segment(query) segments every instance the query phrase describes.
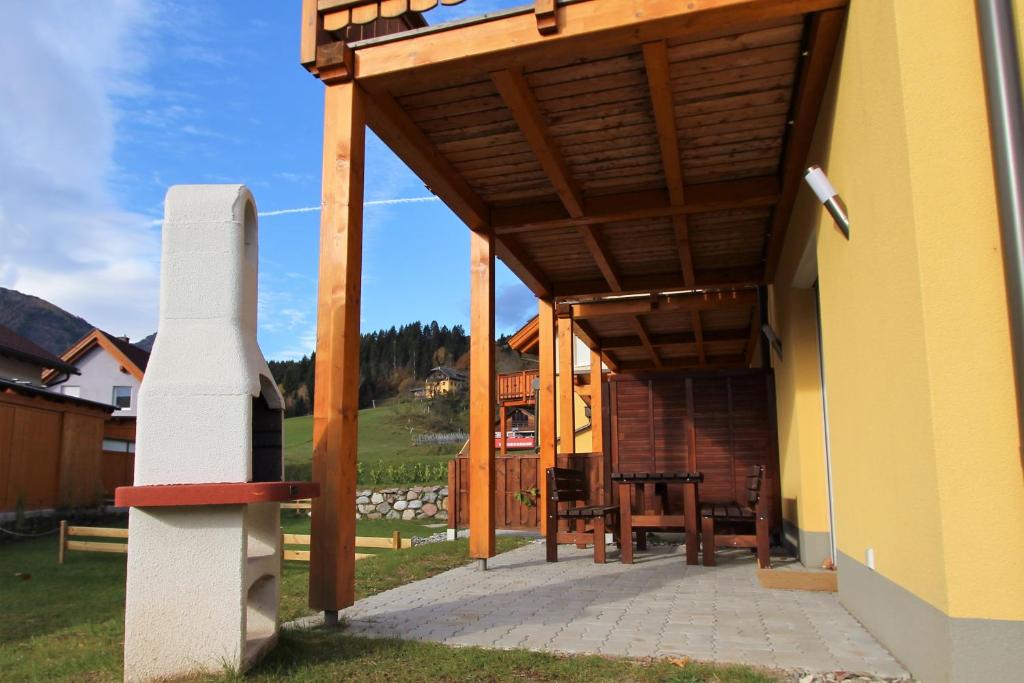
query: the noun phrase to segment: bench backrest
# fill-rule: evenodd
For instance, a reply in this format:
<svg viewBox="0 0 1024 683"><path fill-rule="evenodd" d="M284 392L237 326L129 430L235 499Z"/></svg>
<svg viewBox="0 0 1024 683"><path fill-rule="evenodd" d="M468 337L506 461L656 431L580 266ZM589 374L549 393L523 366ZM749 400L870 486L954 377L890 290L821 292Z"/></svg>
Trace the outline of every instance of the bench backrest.
<svg viewBox="0 0 1024 683"><path fill-rule="evenodd" d="M748 466L746 479L747 501L748 506L752 509L756 508L760 500L764 478L764 467L761 465Z"/></svg>
<svg viewBox="0 0 1024 683"><path fill-rule="evenodd" d="M585 501L589 498L589 482L585 474L578 470L567 468L552 467L547 469L548 493L549 500L553 502L562 502Z"/></svg>

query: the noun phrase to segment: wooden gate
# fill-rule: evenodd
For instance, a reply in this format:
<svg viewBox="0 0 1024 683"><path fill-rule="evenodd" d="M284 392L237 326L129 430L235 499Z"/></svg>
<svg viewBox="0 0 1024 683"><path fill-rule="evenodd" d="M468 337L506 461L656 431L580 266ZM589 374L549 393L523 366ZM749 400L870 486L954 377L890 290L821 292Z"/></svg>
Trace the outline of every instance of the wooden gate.
<svg viewBox="0 0 1024 683"><path fill-rule="evenodd" d="M611 376L610 381L611 471L637 472L700 470L706 477L699 490L701 502L728 502L745 499L745 473L748 466L758 464L765 465L769 512L773 532L781 528L781 511L773 377L770 371L757 369L698 373L658 373ZM682 487L670 487L669 504L682 510Z"/></svg>

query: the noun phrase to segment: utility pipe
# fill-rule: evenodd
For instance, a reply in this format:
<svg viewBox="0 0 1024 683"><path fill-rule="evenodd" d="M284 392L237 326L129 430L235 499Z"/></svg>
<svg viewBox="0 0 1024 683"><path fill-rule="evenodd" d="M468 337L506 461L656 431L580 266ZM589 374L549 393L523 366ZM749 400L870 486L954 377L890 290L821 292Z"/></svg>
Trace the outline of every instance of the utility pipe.
<svg viewBox="0 0 1024 683"><path fill-rule="evenodd" d="M1024 157L1024 103L1022 99L1021 78L1018 45L1015 30L1012 0L976 0L979 37L983 61L990 134L997 194L1006 287L1009 310L1012 351L1016 386L1019 436L1024 443ZM1024 449L1021 456L1024 463Z"/></svg>

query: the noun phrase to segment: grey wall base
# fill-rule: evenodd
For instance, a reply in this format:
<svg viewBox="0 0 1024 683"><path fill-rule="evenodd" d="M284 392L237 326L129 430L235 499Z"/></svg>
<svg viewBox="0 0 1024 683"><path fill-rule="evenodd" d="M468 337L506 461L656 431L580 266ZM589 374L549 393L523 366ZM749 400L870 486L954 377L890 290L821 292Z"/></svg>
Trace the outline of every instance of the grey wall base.
<svg viewBox="0 0 1024 683"><path fill-rule="evenodd" d="M783 519L783 542L787 549L799 558L800 562L805 566L813 568L820 568L825 560L830 557L831 548L830 539L830 534L826 532L808 532L798 527L790 521Z"/></svg>
<svg viewBox="0 0 1024 683"><path fill-rule="evenodd" d="M1024 679L1024 621L952 618L895 583L841 552L837 558L840 602L858 619L922 682L986 683L1015 682Z"/></svg>

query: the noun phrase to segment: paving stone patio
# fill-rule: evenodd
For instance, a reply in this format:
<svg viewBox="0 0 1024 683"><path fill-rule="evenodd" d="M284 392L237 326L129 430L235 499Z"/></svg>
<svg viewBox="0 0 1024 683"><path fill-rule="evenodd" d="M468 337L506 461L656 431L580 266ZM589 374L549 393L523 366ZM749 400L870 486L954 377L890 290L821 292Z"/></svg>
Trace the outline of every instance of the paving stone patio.
<svg viewBox="0 0 1024 683"><path fill-rule="evenodd" d="M883 677L907 677L907 672L839 603L835 594L764 589L757 580L753 558L745 551L720 552L718 567L687 566L679 546L660 546L636 555L634 566L622 565L610 547L608 565L594 565L591 551L561 546L559 563L545 563L543 545L534 543L490 559L488 571L479 571L475 565L459 568L367 598L340 613L352 635L436 641L447 644L638 657L678 657L818 672L847 671Z"/></svg>

